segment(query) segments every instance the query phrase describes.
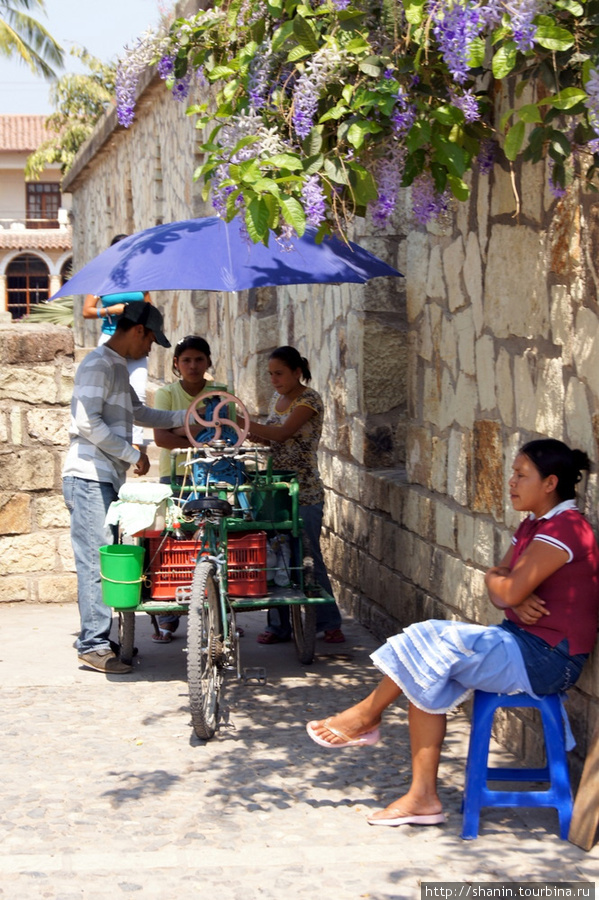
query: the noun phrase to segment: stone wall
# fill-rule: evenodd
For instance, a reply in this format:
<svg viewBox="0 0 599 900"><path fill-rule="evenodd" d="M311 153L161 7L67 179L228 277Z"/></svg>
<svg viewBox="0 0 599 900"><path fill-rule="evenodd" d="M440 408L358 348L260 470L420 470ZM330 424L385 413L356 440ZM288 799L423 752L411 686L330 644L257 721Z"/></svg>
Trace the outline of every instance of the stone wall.
<svg viewBox="0 0 599 900"><path fill-rule="evenodd" d="M226 380L224 322L228 303L233 339L233 386L253 413L264 411L271 392L266 363L269 352L279 344L294 343L312 364L313 384L327 403L320 462L327 487L326 556L341 604L383 638L401 626L432 616L488 623L500 618L485 598L484 570L503 556L518 518L508 504L507 478L516 448L526 439L543 435L563 438L599 461L599 379L596 365L599 306L595 265L599 209L591 196L572 193L558 203L548 191L542 166L511 171L498 169L488 178L473 179L471 201L450 209L444 221L426 229L413 226L402 208L384 234L376 233L368 222L357 222L350 236L405 273L406 279L382 279L368 285L267 288L234 295L173 293L159 295L171 340L191 332L205 334L211 344L217 380ZM119 127L113 114L103 121L68 177L64 188L73 192L75 268L88 261L116 232L136 230L164 221L210 214L191 179L196 160L196 131L159 82L147 80L136 120L128 131ZM599 711L599 661L596 653L569 699L581 758ZM501 725L504 739L530 762L538 753L539 729L533 718L524 715L508 728ZM582 486L582 501L597 526L597 475ZM170 354L153 350L150 373L170 380ZM90 332L77 323L77 343L95 343Z"/></svg>
<svg viewBox="0 0 599 900"><path fill-rule="evenodd" d="M18 324L0 326L0 576L0 602L20 601L59 602L76 600L76 580L69 533L69 516L62 497L61 484L62 461L68 444L69 409L73 383L73 337L70 329L56 325Z"/></svg>

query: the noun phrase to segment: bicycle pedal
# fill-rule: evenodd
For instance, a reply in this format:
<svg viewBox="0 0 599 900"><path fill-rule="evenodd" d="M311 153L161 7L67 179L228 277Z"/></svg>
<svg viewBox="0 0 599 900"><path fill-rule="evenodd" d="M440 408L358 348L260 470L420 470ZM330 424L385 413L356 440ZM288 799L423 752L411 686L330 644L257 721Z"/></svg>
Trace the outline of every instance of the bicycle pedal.
<svg viewBox="0 0 599 900"><path fill-rule="evenodd" d="M263 667L244 667L242 673L243 682L247 684L249 683L266 684L267 680L266 669Z"/></svg>

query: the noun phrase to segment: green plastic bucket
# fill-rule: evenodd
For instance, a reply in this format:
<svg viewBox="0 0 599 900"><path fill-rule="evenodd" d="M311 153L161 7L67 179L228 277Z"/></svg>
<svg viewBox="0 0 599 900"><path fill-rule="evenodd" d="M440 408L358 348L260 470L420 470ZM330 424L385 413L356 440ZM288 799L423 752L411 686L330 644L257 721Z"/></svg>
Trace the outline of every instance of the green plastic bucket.
<svg viewBox="0 0 599 900"><path fill-rule="evenodd" d="M130 609L136 607L140 601L145 551L144 547L133 545L121 545L117 544L99 547L100 559L100 571L102 583L102 597L105 604L116 609Z"/></svg>

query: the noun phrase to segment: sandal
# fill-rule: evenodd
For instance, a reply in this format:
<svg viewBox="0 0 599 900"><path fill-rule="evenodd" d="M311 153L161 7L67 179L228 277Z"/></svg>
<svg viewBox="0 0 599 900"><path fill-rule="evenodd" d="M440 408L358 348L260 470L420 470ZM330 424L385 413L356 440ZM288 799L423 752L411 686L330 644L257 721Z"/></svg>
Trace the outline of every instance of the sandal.
<svg viewBox="0 0 599 900"><path fill-rule="evenodd" d="M263 644L274 644L288 641L291 638L281 638L272 632L265 631L259 634L256 639L258 643Z"/></svg>
<svg viewBox="0 0 599 900"><path fill-rule="evenodd" d="M159 643L170 643L172 640L172 633L169 629L159 628L159 632L152 635L152 641Z"/></svg>
<svg viewBox="0 0 599 900"><path fill-rule="evenodd" d="M330 630L324 632L324 640L326 643L330 643L334 644L339 643L344 643L346 639L341 629L338 628Z"/></svg>

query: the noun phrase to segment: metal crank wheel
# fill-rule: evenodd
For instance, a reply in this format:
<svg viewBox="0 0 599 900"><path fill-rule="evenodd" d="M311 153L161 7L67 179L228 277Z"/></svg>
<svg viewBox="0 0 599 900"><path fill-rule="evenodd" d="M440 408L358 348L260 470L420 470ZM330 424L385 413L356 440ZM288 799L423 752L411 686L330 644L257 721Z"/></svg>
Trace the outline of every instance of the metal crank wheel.
<svg viewBox="0 0 599 900"><path fill-rule="evenodd" d="M294 640L297 653L300 663L307 665L313 662L315 650L316 632L316 623L317 617L315 604L295 604L291 606L291 616Z"/></svg>
<svg viewBox="0 0 599 900"><path fill-rule="evenodd" d="M203 429L214 429L214 434L207 444L221 440L223 426L229 428L238 436L234 447L240 446L248 435L250 418L247 410L240 399L229 393L216 390L207 392L196 398L188 408L184 423L187 436L192 446L199 447L204 446L196 441L195 436L198 432L198 425ZM213 397L218 397L219 401L213 412L211 420L204 419L199 410L204 408L207 400ZM243 426L227 417L229 404L235 404L235 411Z"/></svg>
<svg viewBox="0 0 599 900"><path fill-rule="evenodd" d="M215 563L201 559L196 566L193 577L188 618L187 674L192 722L196 735L205 741L213 737L218 724L221 687L224 673L223 669L224 661L223 628Z"/></svg>
<svg viewBox="0 0 599 900"><path fill-rule="evenodd" d="M135 612L120 610L118 616L118 636L120 647L119 657L122 663L131 665L134 654L135 620Z"/></svg>

